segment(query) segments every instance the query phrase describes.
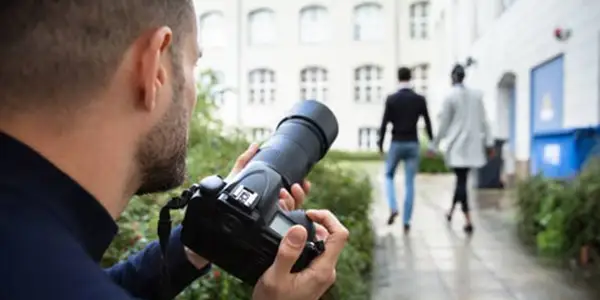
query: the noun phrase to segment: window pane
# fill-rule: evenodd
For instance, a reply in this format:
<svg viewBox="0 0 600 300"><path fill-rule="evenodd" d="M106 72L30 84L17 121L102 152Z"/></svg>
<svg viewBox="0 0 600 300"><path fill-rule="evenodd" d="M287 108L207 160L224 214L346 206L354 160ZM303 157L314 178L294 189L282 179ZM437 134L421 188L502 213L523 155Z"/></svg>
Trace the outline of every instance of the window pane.
<svg viewBox="0 0 600 300"><path fill-rule="evenodd" d="M225 45L225 38L224 25L223 14L219 12L211 12L204 15L200 18L200 42L203 47L221 47Z"/></svg>
<svg viewBox="0 0 600 300"><path fill-rule="evenodd" d="M362 41L377 41L383 39L384 30L382 12L381 6L374 4L364 4L366 5L361 5L356 8L355 7L354 16L355 40Z"/></svg>
<svg viewBox="0 0 600 300"><path fill-rule="evenodd" d="M311 7L303 9L300 13L300 38L302 43L315 43L322 42L330 38L329 34L330 32L329 15L327 9L320 7Z"/></svg>
<svg viewBox="0 0 600 300"><path fill-rule="evenodd" d="M275 38L275 34L274 13L268 10L260 10L254 12L250 14L249 38L250 44L257 45L265 44L269 44L273 43Z"/></svg>
<svg viewBox="0 0 600 300"><path fill-rule="evenodd" d="M260 69L251 71L249 77L249 102L260 103L264 103L271 102L275 101L275 74L272 70Z"/></svg>

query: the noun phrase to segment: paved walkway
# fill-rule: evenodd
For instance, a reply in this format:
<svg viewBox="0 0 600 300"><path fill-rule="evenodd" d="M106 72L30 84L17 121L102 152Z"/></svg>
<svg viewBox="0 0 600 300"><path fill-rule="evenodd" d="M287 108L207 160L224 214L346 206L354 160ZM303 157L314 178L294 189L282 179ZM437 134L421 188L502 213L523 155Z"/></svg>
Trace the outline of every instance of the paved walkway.
<svg viewBox="0 0 600 300"><path fill-rule="evenodd" d="M594 296L564 276L565 272L545 265L529 255L520 245L515 236L512 214L507 200L498 200L499 197L480 197L479 201L473 199L475 233L470 239L462 232L463 218L457 212L450 226L445 220L444 214L449 204L453 187L453 178L448 176L420 176L417 180L417 192L411 232L405 237L402 228L401 213L392 227L386 224L389 211L381 190L383 183L383 166L379 164L368 164L365 168L370 174L376 189L373 216L377 242L375 256L373 299L382 300L422 299L427 300L489 300L494 299L561 300L574 299L583 300L600 299L599 295ZM399 200L403 198L402 178L397 178Z"/></svg>

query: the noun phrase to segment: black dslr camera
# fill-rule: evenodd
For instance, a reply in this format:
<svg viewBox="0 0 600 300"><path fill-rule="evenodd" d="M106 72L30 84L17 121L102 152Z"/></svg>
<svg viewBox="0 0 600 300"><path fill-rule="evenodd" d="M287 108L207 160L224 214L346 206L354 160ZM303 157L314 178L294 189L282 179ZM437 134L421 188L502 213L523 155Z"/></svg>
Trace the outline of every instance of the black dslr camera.
<svg viewBox="0 0 600 300"><path fill-rule="evenodd" d="M323 158L338 135L338 124L336 118L330 109L321 103L313 100L300 101L279 124L271 137L261 146L259 151L239 174L227 182L218 176L209 176L183 193L180 202L187 202L188 206L182 225L182 243L193 251L250 285L254 285L273 262L282 238L290 227L297 224L304 226L308 233L308 239L302 254L291 271L296 273L307 267L313 259L324 251L323 241L316 241L314 223L300 210L288 212L281 209L278 204L280 188L285 188L289 190L294 183L301 183L315 164ZM185 203L175 203L170 209L182 207Z"/></svg>

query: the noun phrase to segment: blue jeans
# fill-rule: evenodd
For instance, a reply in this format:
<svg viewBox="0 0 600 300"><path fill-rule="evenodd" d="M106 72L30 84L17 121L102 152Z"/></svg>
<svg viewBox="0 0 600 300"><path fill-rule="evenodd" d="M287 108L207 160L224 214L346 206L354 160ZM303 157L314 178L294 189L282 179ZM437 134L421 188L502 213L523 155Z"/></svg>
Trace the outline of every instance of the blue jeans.
<svg viewBox="0 0 600 300"><path fill-rule="evenodd" d="M403 218L404 224L409 225L412 215L414 195L414 183L416 175L418 171L420 156L420 148L418 142L401 142L393 141L388 152L385 165L385 183L389 206L393 213L398 211L396 198L396 194L394 182L394 175L399 162L404 160L405 180L405 196Z"/></svg>

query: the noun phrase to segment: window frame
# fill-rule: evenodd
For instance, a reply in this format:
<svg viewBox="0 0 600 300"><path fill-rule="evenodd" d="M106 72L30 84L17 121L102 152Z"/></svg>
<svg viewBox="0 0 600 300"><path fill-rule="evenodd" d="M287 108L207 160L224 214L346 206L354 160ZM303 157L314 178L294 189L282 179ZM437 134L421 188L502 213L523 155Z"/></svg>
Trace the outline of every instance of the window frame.
<svg viewBox="0 0 600 300"><path fill-rule="evenodd" d="M329 88L329 72L327 68L321 66L311 65L312 66L307 66L301 69L299 74L300 76L299 80L300 86L300 99L303 100L312 99L323 102L327 102L328 98ZM310 78L306 75L312 71L315 77ZM309 88L313 90L313 93L308 92ZM318 79L320 77L325 79L319 81ZM320 94L322 98L318 99ZM307 96L311 94L311 97Z"/></svg>
<svg viewBox="0 0 600 300"><path fill-rule="evenodd" d="M376 151L378 147L377 143L378 141L378 128L371 126L360 126L358 129L358 137L357 144L358 150L363 151ZM367 137L366 141L362 138L365 136Z"/></svg>
<svg viewBox="0 0 600 300"><path fill-rule="evenodd" d="M324 6L320 5L309 5L300 9L299 13L298 28L299 26L298 32L299 36L298 39L301 44L309 45L314 44L321 44L327 42L331 40L332 34L332 24L330 12L328 8ZM312 33L312 28L306 28L304 25L305 15L311 11L318 11L323 12L323 21L314 21L312 26L320 27L319 25L326 27L323 32L323 37L319 40L305 40L305 33L307 29ZM314 13L318 16L320 14Z"/></svg>
<svg viewBox="0 0 600 300"><path fill-rule="evenodd" d="M266 7L262 7L253 10L248 13L247 18L247 26L248 30L247 39L247 44L252 47L261 46L267 46L274 45L277 39L276 22L276 15L274 10L270 8ZM255 24L253 20L260 14L268 14L270 17L270 24L260 26ZM255 38L262 33L262 28L269 28L271 35L270 40L262 40ZM254 26L259 26L259 28L255 30Z"/></svg>
<svg viewBox="0 0 600 300"><path fill-rule="evenodd" d="M353 40L356 42L382 42L385 38L384 7L381 3L375 2L363 2L355 6L353 10ZM372 7L376 8L378 15L369 20L376 20L369 22L361 19L366 17L361 17L361 10L372 8ZM365 25L364 22L365 22L371 25Z"/></svg>
<svg viewBox="0 0 600 300"><path fill-rule="evenodd" d="M409 35L411 39L416 40L428 40L430 37L429 20L430 22L430 10L431 6L428 1L419 1L417 2L413 2L409 7Z"/></svg>
<svg viewBox="0 0 600 300"><path fill-rule="evenodd" d="M227 45L225 37L225 15L222 11L218 10L210 10L212 11L207 11L202 14L198 17L198 21L199 35L200 42L204 48L221 48ZM217 31L220 31L220 34L213 33L208 35L209 36L218 35L222 36L219 43L212 42L206 43L207 39L209 41L217 40L210 38L206 38L205 24L205 20L212 16L216 16L221 19L219 20L221 23Z"/></svg>
<svg viewBox="0 0 600 300"><path fill-rule="evenodd" d="M277 85L277 81L276 74L275 70L265 67L260 68L256 68L252 69L247 73L248 85L248 103L251 105L266 105L274 103L276 101ZM259 83L260 85L254 83L255 76L260 81L262 72L262 78L264 81ZM255 96L258 91L262 91L263 97ZM271 81L267 81L270 77ZM258 73L258 75L254 76L253 75ZM256 99L258 101L253 101Z"/></svg>
<svg viewBox="0 0 600 300"><path fill-rule="evenodd" d="M373 104L382 103L385 96L383 91L384 85L384 70L383 66L373 63L358 65L354 70L354 102L361 104ZM364 74L361 74L361 70L365 70ZM366 91L362 91L363 88Z"/></svg>

